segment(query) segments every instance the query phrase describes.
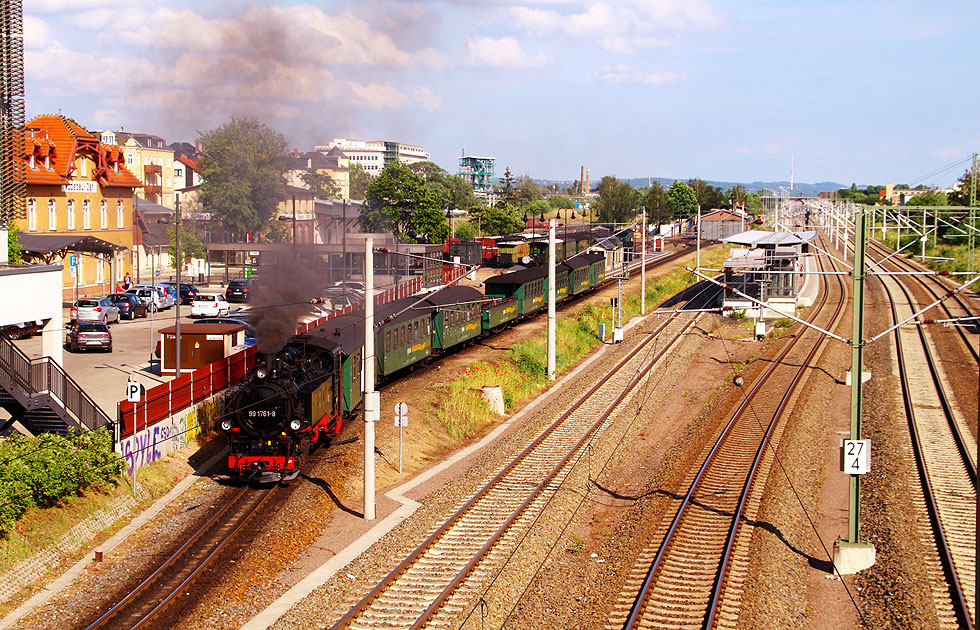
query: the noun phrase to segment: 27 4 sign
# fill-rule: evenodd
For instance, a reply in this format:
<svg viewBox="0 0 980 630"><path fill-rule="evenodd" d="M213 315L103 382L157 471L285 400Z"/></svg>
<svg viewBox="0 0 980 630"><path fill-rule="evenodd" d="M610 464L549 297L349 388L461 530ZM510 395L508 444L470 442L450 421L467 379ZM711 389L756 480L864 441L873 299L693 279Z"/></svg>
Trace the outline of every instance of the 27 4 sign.
<svg viewBox="0 0 980 630"><path fill-rule="evenodd" d="M850 474L866 474L870 469L870 440L846 440L842 440L841 451L841 471Z"/></svg>

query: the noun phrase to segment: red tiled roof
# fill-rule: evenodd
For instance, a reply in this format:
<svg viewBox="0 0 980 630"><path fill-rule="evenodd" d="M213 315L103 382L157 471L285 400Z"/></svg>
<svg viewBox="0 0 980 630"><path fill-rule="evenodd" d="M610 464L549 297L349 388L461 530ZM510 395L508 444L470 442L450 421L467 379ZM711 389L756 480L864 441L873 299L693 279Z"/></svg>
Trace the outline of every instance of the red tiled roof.
<svg viewBox="0 0 980 630"><path fill-rule="evenodd" d="M61 115L39 115L26 124L24 160L28 163L26 170L26 179L28 184L48 184L59 185L69 183L74 167L73 160L75 153L83 153L95 160L96 168L93 177L100 185L136 188L143 184L125 167L123 154L119 147L103 144L98 138L83 127ZM31 154L35 156L35 168L29 167ZM44 167L47 156L49 168Z"/></svg>
<svg viewBox="0 0 980 630"><path fill-rule="evenodd" d="M715 210L708 214L702 216L700 220L736 220L740 221L744 219L742 217L724 210Z"/></svg>
<svg viewBox="0 0 980 630"><path fill-rule="evenodd" d="M198 171L200 171L199 162L200 164L200 159L194 159L184 156L176 158L177 160L189 166Z"/></svg>

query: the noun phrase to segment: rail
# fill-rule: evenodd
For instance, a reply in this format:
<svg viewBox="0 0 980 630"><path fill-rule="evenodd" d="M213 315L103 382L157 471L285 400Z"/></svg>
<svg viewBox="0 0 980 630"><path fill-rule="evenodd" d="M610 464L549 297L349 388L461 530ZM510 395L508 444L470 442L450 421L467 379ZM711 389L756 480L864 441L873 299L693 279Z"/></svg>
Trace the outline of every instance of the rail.
<svg viewBox="0 0 980 630"><path fill-rule="evenodd" d="M32 398L39 394L45 396L50 406L55 406L67 413L83 430L94 430L113 423L110 418L81 387L59 364L48 357L30 358L11 341L5 337L0 337L0 369L14 385Z"/></svg>

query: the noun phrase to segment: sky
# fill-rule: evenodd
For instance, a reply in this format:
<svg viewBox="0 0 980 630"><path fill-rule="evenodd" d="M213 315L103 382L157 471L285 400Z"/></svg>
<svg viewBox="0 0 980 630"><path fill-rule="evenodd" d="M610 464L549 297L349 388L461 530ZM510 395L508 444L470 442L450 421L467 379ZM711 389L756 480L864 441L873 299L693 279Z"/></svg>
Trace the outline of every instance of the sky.
<svg viewBox="0 0 980 630"><path fill-rule="evenodd" d="M387 140L424 146L434 162L455 174L460 154L495 157L498 178L507 166L515 176L572 181L585 165L594 183L605 175L742 182L790 180L807 183L953 185L980 146L978 61L980 1L900 0L830 2L783 0L405 0L342 2L139 0L28 0L23 3L27 116L61 112L93 130L110 129L155 134L169 142L189 140L236 117L254 117L285 135L290 147L305 151L334 139Z"/></svg>

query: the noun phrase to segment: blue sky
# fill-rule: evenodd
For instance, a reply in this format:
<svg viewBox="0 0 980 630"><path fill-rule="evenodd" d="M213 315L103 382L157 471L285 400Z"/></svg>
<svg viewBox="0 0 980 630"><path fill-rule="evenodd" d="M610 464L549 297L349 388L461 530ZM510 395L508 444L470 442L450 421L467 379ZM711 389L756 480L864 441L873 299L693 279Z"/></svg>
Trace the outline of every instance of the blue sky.
<svg viewBox="0 0 980 630"><path fill-rule="evenodd" d="M980 148L978 61L980 4L974 0L925 3L902 0L830 2L703 0L450 0L331 2L192 2L184 0L30 0L24 3L27 115L63 112L92 129L120 128L188 141L235 116L254 116L285 134L291 146L304 151L337 137L392 140L423 145L439 165L454 173L460 153L497 157L497 171L550 179L577 180L580 166L588 166L593 182L604 176L700 178L723 181L789 180L791 160L797 182L950 184L966 170L970 154Z"/></svg>

